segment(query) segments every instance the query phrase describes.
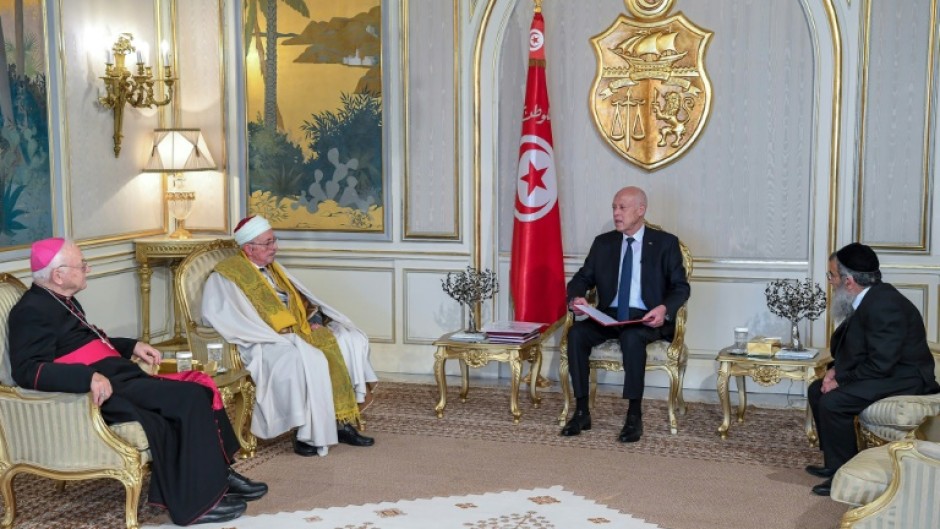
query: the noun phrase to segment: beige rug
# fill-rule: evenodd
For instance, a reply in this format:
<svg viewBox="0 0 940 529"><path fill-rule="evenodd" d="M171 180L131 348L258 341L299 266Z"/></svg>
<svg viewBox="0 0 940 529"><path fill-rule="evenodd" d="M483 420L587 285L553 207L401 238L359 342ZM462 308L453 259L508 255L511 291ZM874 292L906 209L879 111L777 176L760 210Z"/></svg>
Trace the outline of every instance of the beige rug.
<svg viewBox="0 0 940 529"><path fill-rule="evenodd" d="M199 525L206 529L476 529L572 529L590 527L617 529L658 529L658 527L583 498L557 486L547 489L520 490L476 495L456 496L319 509L254 516L244 516L232 522ZM173 525L148 526L147 529L173 529Z"/></svg>
<svg viewBox="0 0 940 529"><path fill-rule="evenodd" d="M561 406L560 394L546 391L541 409L533 409L526 398L521 401L522 423L512 424L506 388L472 388L468 402L460 403L457 389L452 388L445 417L436 419L437 388L428 385L382 383L376 403L366 413L367 433L378 439L375 448L335 447L326 458L300 458L293 454L288 436L262 443L256 458L238 463L241 473L269 482L271 493L248 507L250 516L336 507L553 487L558 485L578 496L667 529L749 528L739 523L754 516L753 506L761 506L761 529L834 529L845 508L829 500L809 495L809 488L818 481L800 470L808 463L820 463L819 451L808 446L803 430L801 410L748 409L747 422L733 425L729 439L722 441L716 432L722 418L719 406L691 403L688 415L680 416L679 435L669 435L664 401L645 401L645 435L638 444L624 445L615 441L625 407L622 399L601 395L593 412L594 430L570 439L558 436L557 416ZM53 481L23 474L13 482L19 503L15 529L122 529L124 490L114 479L69 483L63 493L55 493ZM164 524L169 520L161 510L144 505L140 510L141 523Z"/></svg>

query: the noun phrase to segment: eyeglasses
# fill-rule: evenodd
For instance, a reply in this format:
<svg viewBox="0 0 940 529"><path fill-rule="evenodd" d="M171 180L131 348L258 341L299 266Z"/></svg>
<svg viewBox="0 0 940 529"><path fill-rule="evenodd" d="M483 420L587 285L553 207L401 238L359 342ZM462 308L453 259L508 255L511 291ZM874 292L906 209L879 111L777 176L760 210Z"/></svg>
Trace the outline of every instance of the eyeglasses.
<svg viewBox="0 0 940 529"><path fill-rule="evenodd" d="M832 281L833 279L837 277L841 277L842 276L837 276L832 273L831 271L827 271L826 276L828 281Z"/></svg>
<svg viewBox="0 0 940 529"><path fill-rule="evenodd" d="M81 264L77 265L70 265L64 264L59 266L58 268L63 268L61 267L80 269L86 272L90 269L90 266L87 261L88 260L82 259Z"/></svg>
<svg viewBox="0 0 940 529"><path fill-rule="evenodd" d="M278 239L279 238L275 237L274 238L266 242L261 243L251 242L250 242L246 244L257 246L262 246L268 248L278 243Z"/></svg>

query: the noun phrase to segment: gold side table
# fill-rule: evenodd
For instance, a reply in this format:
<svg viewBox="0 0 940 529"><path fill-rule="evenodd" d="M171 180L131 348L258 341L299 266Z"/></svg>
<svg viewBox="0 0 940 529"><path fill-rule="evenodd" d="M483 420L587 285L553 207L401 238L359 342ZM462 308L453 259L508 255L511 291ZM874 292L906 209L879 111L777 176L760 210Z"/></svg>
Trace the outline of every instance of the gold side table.
<svg viewBox="0 0 940 529"><path fill-rule="evenodd" d="M784 379L803 381L807 385L825 375L826 367L831 360L828 349L821 347L816 357L808 360L788 360L772 357L754 356L732 353L733 347L726 347L720 351L716 359L719 363L719 370L717 382L717 388L723 412L723 422L717 430L722 439L726 439L730 425L730 400L728 382L731 375L737 378L738 399L737 422L743 423L747 402L745 383L745 377L749 377L763 387L772 386ZM818 441L811 409L807 400L806 410L805 431L811 445L816 445Z"/></svg>
<svg viewBox="0 0 940 529"><path fill-rule="evenodd" d="M196 237L189 239L174 239L164 236L134 240L135 258L138 264L141 312L141 326L142 330L140 340L144 342L150 343L150 313L151 279L153 272L153 264L159 262L168 264L171 270L171 281L175 281L175 271L180 262L197 247L220 238L225 239L230 237ZM188 348L188 344L182 333L182 323L179 317L179 308L175 294L170 294L173 300L174 316L174 334L170 339L152 345L162 350L169 351L184 350ZM173 285L171 292L175 292L175 285Z"/></svg>
<svg viewBox="0 0 940 529"><path fill-rule="evenodd" d="M442 418L446 404L446 380L444 368L447 359L459 359L462 377L461 402L466 402L469 389L469 367L480 368L492 361L508 362L511 370L510 410L514 423L518 423L521 415L518 405L518 396L521 376L522 362L526 361L530 362L530 373L540 373L542 357L541 350L541 335L520 344L510 344L460 341L449 339L454 333L450 333L443 336L432 344L438 347L435 353L435 374L441 398L435 408L437 418ZM538 408L541 400L537 393L537 376L530 376L530 398L534 408Z"/></svg>

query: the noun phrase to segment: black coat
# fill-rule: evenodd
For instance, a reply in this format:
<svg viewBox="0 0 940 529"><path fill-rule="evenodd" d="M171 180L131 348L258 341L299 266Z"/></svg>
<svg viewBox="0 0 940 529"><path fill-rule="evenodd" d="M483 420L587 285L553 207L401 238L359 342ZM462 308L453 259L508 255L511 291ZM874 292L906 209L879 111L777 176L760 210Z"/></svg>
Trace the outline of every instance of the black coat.
<svg viewBox="0 0 940 529"><path fill-rule="evenodd" d="M830 340L836 379L841 390L853 395L874 401L896 393L897 381L921 378L928 392L938 391L933 358L927 343L924 321L916 307L892 285L880 282L870 288L853 314L836 329Z"/></svg>
<svg viewBox="0 0 940 529"><path fill-rule="evenodd" d="M644 234L641 261L641 298L649 310L661 304L666 306L667 319L674 321L677 311L689 298L690 288L683 265L678 239L672 234L646 226ZM615 230L596 236L582 268L572 277L567 286L567 295L569 302L576 297L583 297L589 289L596 287L598 299L597 309L607 311L617 294L623 234Z"/></svg>

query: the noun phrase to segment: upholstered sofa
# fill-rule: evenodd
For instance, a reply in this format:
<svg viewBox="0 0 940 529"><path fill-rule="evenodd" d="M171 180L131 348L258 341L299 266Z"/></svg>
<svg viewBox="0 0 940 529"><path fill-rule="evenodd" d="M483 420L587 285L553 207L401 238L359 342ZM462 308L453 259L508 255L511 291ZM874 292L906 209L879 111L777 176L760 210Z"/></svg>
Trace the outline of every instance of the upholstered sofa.
<svg viewBox="0 0 940 529"><path fill-rule="evenodd" d="M4 529L12 528L16 513L16 500L13 488L13 479L17 474L26 472L57 480L79 480L103 478L118 479L126 489L125 516L127 529L138 529L137 512L144 477L151 458L145 433L139 423L131 422L107 426L89 394L39 392L16 387L11 375L7 338L7 317L12 307L25 291L25 286L13 276L0 273L0 489L5 507L5 512L0 526Z"/></svg>
<svg viewBox="0 0 940 529"><path fill-rule="evenodd" d="M940 443L926 440L903 440L864 450L839 469L832 482L831 499L856 507L846 512L840 525L841 529L935 529L940 527L940 504L935 496L940 488Z"/></svg>

